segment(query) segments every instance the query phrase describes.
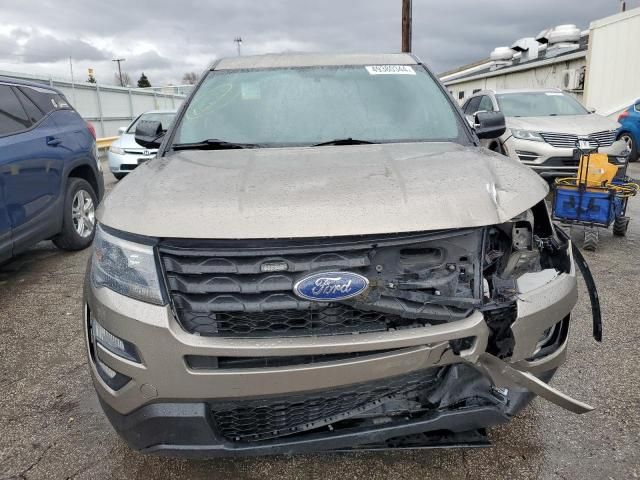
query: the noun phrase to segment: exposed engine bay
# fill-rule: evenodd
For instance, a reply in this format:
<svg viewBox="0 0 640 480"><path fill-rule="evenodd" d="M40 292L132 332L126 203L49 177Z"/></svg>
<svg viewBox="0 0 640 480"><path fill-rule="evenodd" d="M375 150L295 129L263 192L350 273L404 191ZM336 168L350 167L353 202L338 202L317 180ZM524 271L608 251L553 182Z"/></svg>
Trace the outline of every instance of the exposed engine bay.
<svg viewBox="0 0 640 480"><path fill-rule="evenodd" d="M369 252L370 264L365 273L371 280L371 288L367 294L350 303L358 309L383 311L421 320L427 320L426 324L436 324L465 318L475 310L483 311L492 333L488 351L500 358L508 358L512 353L514 339L510 328L517 316L516 301L518 296L551 281L563 272L568 273L571 267L567 239L555 233L543 202L506 223L479 229L462 230L429 235L428 240L404 246L389 248L381 245ZM541 350L547 340L559 335L561 327L560 323L547 332L535 354Z"/></svg>

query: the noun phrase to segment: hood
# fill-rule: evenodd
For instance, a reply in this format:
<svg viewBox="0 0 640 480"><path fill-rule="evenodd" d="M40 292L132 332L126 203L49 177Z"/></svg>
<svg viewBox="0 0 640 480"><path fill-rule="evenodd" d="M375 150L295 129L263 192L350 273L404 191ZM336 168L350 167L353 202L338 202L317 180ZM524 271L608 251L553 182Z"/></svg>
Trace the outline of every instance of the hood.
<svg viewBox="0 0 640 480"><path fill-rule="evenodd" d="M483 149L448 143L397 144L204 151L185 151L151 161L139 167L118 184L103 202L98 212L99 222L126 232L156 237L227 239L343 236L422 231L480 226L507 221L542 200L548 192L547 184L533 172L516 161Z"/></svg>
<svg viewBox="0 0 640 480"><path fill-rule="evenodd" d="M135 135L131 134L123 133L113 144L124 149L138 149L143 150L144 148L135 141ZM155 151L157 150L152 150Z"/></svg>
<svg viewBox="0 0 640 480"><path fill-rule="evenodd" d="M549 116L541 117L509 117L506 119L507 127L512 128L541 132L564 133L578 135L587 135L592 133L612 130L616 130L619 126L617 122L606 117L595 114L590 114L586 115Z"/></svg>

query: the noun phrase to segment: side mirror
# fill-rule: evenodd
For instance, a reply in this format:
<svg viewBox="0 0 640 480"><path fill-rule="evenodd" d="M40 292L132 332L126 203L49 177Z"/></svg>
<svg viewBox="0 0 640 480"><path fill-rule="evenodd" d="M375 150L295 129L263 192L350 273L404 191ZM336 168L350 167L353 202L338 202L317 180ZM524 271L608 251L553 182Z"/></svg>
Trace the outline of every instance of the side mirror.
<svg viewBox="0 0 640 480"><path fill-rule="evenodd" d="M471 127L472 128L474 128L474 124L475 120L474 121L474 116L469 114L465 114L465 118Z"/></svg>
<svg viewBox="0 0 640 480"><path fill-rule="evenodd" d="M142 146L149 149L157 149L160 145L165 132L162 127L161 122L149 120L140 120L136 126L135 135L135 141Z"/></svg>
<svg viewBox="0 0 640 480"><path fill-rule="evenodd" d="M474 129L479 139L491 139L500 137L506 130L506 126L504 114L501 112L496 112L480 111L475 113L474 118Z"/></svg>
<svg viewBox="0 0 640 480"><path fill-rule="evenodd" d="M120 127L118 130L118 134L121 135L125 133L127 128L128 127Z"/></svg>

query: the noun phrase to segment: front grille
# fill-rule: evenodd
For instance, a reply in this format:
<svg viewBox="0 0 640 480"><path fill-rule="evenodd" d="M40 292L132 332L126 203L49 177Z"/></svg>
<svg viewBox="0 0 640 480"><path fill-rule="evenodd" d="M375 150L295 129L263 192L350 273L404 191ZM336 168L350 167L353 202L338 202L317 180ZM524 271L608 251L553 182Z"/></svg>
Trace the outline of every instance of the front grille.
<svg viewBox="0 0 640 480"><path fill-rule="evenodd" d="M541 132L540 134L545 141L556 148L577 148L578 135L562 133L546 132ZM591 147L606 147L610 146L614 143L616 135L616 131L600 131L588 135Z"/></svg>
<svg viewBox="0 0 640 480"><path fill-rule="evenodd" d="M218 432L229 441L246 442L265 440L316 429L346 419L364 415L386 401L401 397L424 398L430 389L437 384L439 369L430 369L396 377L311 393L227 403L214 403L210 405L212 417ZM401 412L404 417L411 412L406 409ZM387 415L394 414L388 410ZM416 405L416 410L422 409Z"/></svg>
<svg viewBox="0 0 640 480"><path fill-rule="evenodd" d="M476 260L469 255L470 246L475 250L480 242L480 229L460 233L443 248L430 246L435 242L426 235L417 235L392 241L387 238L366 241L360 240L343 244L325 244L310 240L293 241L271 248L268 241L259 241L254 245L237 242L176 240L160 243L159 252L173 307L182 326L189 333L207 336L247 338L278 336L289 337L379 332L395 329L417 327L465 318L472 308L425 302L420 295L438 295L449 298L462 297L474 301L472 285L477 271ZM295 282L310 274L329 270L350 271L369 278L370 288L363 295L345 301L328 303L311 301L297 297L293 290ZM267 271L274 266L284 271ZM400 288L403 282L409 286Z"/></svg>

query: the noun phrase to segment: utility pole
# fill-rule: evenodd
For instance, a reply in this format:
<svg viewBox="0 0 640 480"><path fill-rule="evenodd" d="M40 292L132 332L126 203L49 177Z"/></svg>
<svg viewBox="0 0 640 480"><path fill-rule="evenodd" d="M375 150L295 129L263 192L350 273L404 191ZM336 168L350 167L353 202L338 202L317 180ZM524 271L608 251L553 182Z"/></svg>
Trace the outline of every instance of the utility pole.
<svg viewBox="0 0 640 480"><path fill-rule="evenodd" d="M626 1L622 0L620 3L620 12L625 12L626 10Z"/></svg>
<svg viewBox="0 0 640 480"><path fill-rule="evenodd" d="M402 0L402 52L411 52L412 48L412 0Z"/></svg>
<svg viewBox="0 0 640 480"><path fill-rule="evenodd" d="M241 46L243 39L239 36L235 38L234 41L237 45L237 55L240 56L241 54Z"/></svg>
<svg viewBox="0 0 640 480"><path fill-rule="evenodd" d="M120 82L121 87L124 87L122 74L121 69L121 62L126 61L126 59L122 58L118 58L120 59L113 59L112 61L117 63Z"/></svg>
<svg viewBox="0 0 640 480"><path fill-rule="evenodd" d="M72 96L74 104L76 103L75 89L74 82L73 63L72 57L70 55L69 59L70 71L71 76Z"/></svg>

